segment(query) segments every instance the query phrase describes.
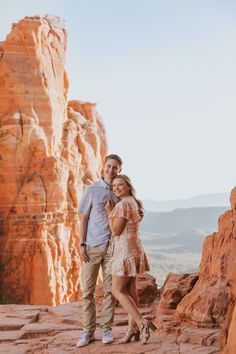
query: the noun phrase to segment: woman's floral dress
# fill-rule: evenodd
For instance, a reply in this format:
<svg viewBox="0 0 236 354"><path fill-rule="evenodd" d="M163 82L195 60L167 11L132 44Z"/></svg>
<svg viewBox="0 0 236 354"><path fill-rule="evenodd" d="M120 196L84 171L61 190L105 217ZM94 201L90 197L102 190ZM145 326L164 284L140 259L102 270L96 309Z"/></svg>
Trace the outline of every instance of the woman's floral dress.
<svg viewBox="0 0 236 354"><path fill-rule="evenodd" d="M128 276L133 277L137 275L138 273L142 273L150 270L149 267L146 255L142 247L141 242L139 238L139 226L140 218L138 206L135 200L132 196L127 196L119 201L115 206L110 214L109 218L116 218L123 217L127 219L125 226L122 232L119 236L112 236L112 240L114 248L112 256L109 265L111 272L112 276Z"/></svg>

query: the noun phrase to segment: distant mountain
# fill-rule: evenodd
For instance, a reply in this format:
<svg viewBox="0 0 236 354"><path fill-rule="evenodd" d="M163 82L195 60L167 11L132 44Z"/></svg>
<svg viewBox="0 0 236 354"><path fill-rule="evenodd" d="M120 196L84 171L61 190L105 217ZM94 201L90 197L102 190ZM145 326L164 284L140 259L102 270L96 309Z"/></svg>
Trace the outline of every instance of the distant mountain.
<svg viewBox="0 0 236 354"><path fill-rule="evenodd" d="M218 219L229 207L197 207L199 208L177 209L170 212L150 212L146 211L144 218L141 223L140 234L141 239L149 260L151 268L151 273L156 276L159 285L163 283L165 278L169 272L175 272L180 273L197 271L200 260L202 245L205 237L217 230L217 225Z"/></svg>
<svg viewBox="0 0 236 354"><path fill-rule="evenodd" d="M213 194L201 195L195 196L191 198L185 199L172 200L162 201L155 201L147 199L143 199L145 210L150 211L169 211L173 210L177 208L181 208L204 207L213 207L222 206L229 207L229 193L215 193Z"/></svg>
<svg viewBox="0 0 236 354"><path fill-rule="evenodd" d="M157 233L176 233L174 234L185 232L188 230L199 229L203 230L206 232L211 232L217 228L217 223L219 216L227 210L227 207L199 207L197 208L176 209L170 212L150 212L146 211L144 218L141 224L141 230L146 232Z"/></svg>

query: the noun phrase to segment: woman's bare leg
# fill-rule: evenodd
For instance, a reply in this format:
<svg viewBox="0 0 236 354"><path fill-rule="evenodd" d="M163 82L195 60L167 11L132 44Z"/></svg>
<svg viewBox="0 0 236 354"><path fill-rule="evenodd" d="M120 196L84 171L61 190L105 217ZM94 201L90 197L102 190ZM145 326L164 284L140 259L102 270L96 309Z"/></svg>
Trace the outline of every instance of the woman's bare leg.
<svg viewBox="0 0 236 354"><path fill-rule="evenodd" d="M128 288L129 288L128 284L131 278L127 277L123 277L113 276L112 279L112 292L113 294L117 299L130 316L137 325L138 326L140 326L142 319L142 317L138 310L137 306L135 302L128 292Z"/></svg>
<svg viewBox="0 0 236 354"><path fill-rule="evenodd" d="M128 293L130 296L134 301L137 307L138 307L138 298L136 286L136 277L129 277L129 281L127 285L127 289ZM133 318L129 315L128 314L129 320L129 328L133 328L137 326L136 323Z"/></svg>

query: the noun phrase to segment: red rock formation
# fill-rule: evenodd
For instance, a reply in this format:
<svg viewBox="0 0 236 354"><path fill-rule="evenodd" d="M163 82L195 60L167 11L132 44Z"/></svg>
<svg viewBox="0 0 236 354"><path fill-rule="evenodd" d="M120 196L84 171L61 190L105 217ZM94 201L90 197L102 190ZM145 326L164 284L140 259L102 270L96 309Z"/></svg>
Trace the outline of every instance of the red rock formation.
<svg viewBox="0 0 236 354"><path fill-rule="evenodd" d="M159 294L160 289L157 289L156 278L151 275L147 273L141 273L143 274L138 274L136 281L137 292L140 306L144 306L151 305L158 296ZM96 303L101 304L103 300L103 290L102 277L97 285L95 293L95 297Z"/></svg>
<svg viewBox="0 0 236 354"><path fill-rule="evenodd" d="M233 245L233 211L229 210L222 215L219 220L219 230L206 238L204 242L199 274L199 279L191 292L185 296L178 306L176 315L182 320L189 322L198 326L215 327L220 326L226 315L228 307L232 297L230 288L227 280L228 264Z"/></svg>
<svg viewBox="0 0 236 354"><path fill-rule="evenodd" d="M142 345L139 341L125 344L119 344L118 339L122 338L127 331L128 319L127 315L120 306L116 308L116 312L113 327L114 342L105 346L101 341L101 332L99 327L95 333L95 340L87 346L83 348L77 348L76 343L81 334L82 328L82 322L81 315L82 311L80 301L61 305L55 307L20 305L10 305L0 306L0 353L35 354L63 353L80 354L131 353L141 354L145 353L160 354L219 354L219 344L212 345L212 339L218 335L217 330L187 329L183 330L179 337L175 334L171 333L167 334L163 333L151 333L150 341L146 345ZM150 306L141 308L142 314L149 318L152 317ZM97 304L97 321L99 325L101 315L101 306Z"/></svg>
<svg viewBox="0 0 236 354"><path fill-rule="evenodd" d="M195 284L198 279L198 273L190 274L179 274L169 273L167 277L163 286L161 298L159 304L159 309L163 312L168 312L169 309L175 309L180 302L193 288Z"/></svg>
<svg viewBox="0 0 236 354"><path fill-rule="evenodd" d="M67 108L67 98L68 80L64 69L66 48L66 31L64 22L60 18L46 16L42 17L35 16L25 18L13 26L12 30L0 47L0 205L0 246L1 302L8 302L52 305L73 300L80 296L79 274L80 268L78 254L78 239L76 228L78 216L76 210L84 186L96 180L99 176L102 166L102 162L107 149L105 132L103 124L95 109L95 105L87 102L71 101Z"/></svg>
<svg viewBox="0 0 236 354"><path fill-rule="evenodd" d="M221 343L222 351L226 354L235 354L236 350L236 341L235 337L236 325L236 246L236 188L234 188L231 194L231 210L227 211L219 219L219 230L206 238L203 245L203 249L198 281L196 276L192 275L187 276L170 274L167 278L162 291L160 300L156 308L156 316L159 329L160 332L176 333L179 342L187 341L186 342L192 341L196 335L196 341L202 344L207 343L218 346L219 340L219 334L218 332L207 335L207 331L214 328L218 331L220 327L222 334ZM198 332L201 327L202 333Z"/></svg>
<svg viewBox="0 0 236 354"><path fill-rule="evenodd" d="M180 320L176 320L176 309L178 305L181 301L187 294L191 292L198 279L198 273L188 274L179 274L169 273L162 288L160 290L160 300L154 302L156 303L155 310L156 320L158 327L159 332L172 333L178 334L186 330L186 324Z"/></svg>
<svg viewBox="0 0 236 354"><path fill-rule="evenodd" d="M234 354L236 351L236 335L235 337L236 329L236 187L232 190L230 199L232 212L231 237L231 251L230 256L228 262L226 277L227 282L230 286L232 297L232 301L229 307L225 325L223 328L224 329L222 342L222 346L224 346L224 354Z"/></svg>
<svg viewBox="0 0 236 354"><path fill-rule="evenodd" d="M137 285L137 292L140 306L141 305L148 305L152 304L154 300L158 298L159 296L160 289L157 288L156 279L151 275L147 273L142 273L137 276L136 287Z"/></svg>

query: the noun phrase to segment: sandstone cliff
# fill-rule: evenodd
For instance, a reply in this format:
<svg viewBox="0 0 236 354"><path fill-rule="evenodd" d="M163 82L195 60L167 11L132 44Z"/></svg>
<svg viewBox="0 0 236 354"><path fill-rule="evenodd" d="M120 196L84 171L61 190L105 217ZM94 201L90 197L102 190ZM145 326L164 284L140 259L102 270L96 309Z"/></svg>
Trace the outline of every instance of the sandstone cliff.
<svg viewBox="0 0 236 354"><path fill-rule="evenodd" d="M235 337L236 325L236 230L236 187L231 191L231 210L226 211L219 219L219 227L218 231L207 237L204 241L200 266L199 273L190 275L184 274L180 275L174 274L169 274L163 287L160 300L157 304L155 312L160 332L172 333L176 333L179 342L190 342L194 340L200 344L213 346L212 349L214 353L219 353L218 346L220 341L221 352L227 354L236 354L236 341Z"/></svg>
<svg viewBox="0 0 236 354"><path fill-rule="evenodd" d="M105 129L93 103L75 101L67 102L68 80L64 69L66 49L66 32L65 23L59 18L46 16L42 17L25 17L25 18L12 26L12 30L0 47L0 185L0 297L2 303L21 303L54 305L76 299L80 296L78 246L78 237L76 231L77 216L76 209L84 186L98 179L107 147Z"/></svg>
<svg viewBox="0 0 236 354"><path fill-rule="evenodd" d="M203 247L202 257L199 274L199 279L191 292L183 298L177 307L176 314L177 320L187 321L199 327L220 327L222 332L221 337L221 347L224 353L233 354L236 352L236 342L235 338L236 324L236 309L235 305L236 295L236 187L231 191L230 203L231 201L231 209L224 213L219 219L219 230L206 238Z"/></svg>
<svg viewBox="0 0 236 354"><path fill-rule="evenodd" d="M228 308L227 315L223 326L222 341L222 347L224 347L224 354L232 354L236 352L236 335L235 337L236 329L236 187L232 190L230 199L232 211L232 217L229 226L231 229L230 239L231 243L231 248L228 259L227 263L227 267L226 276L227 284L229 284L231 291L231 302Z"/></svg>

